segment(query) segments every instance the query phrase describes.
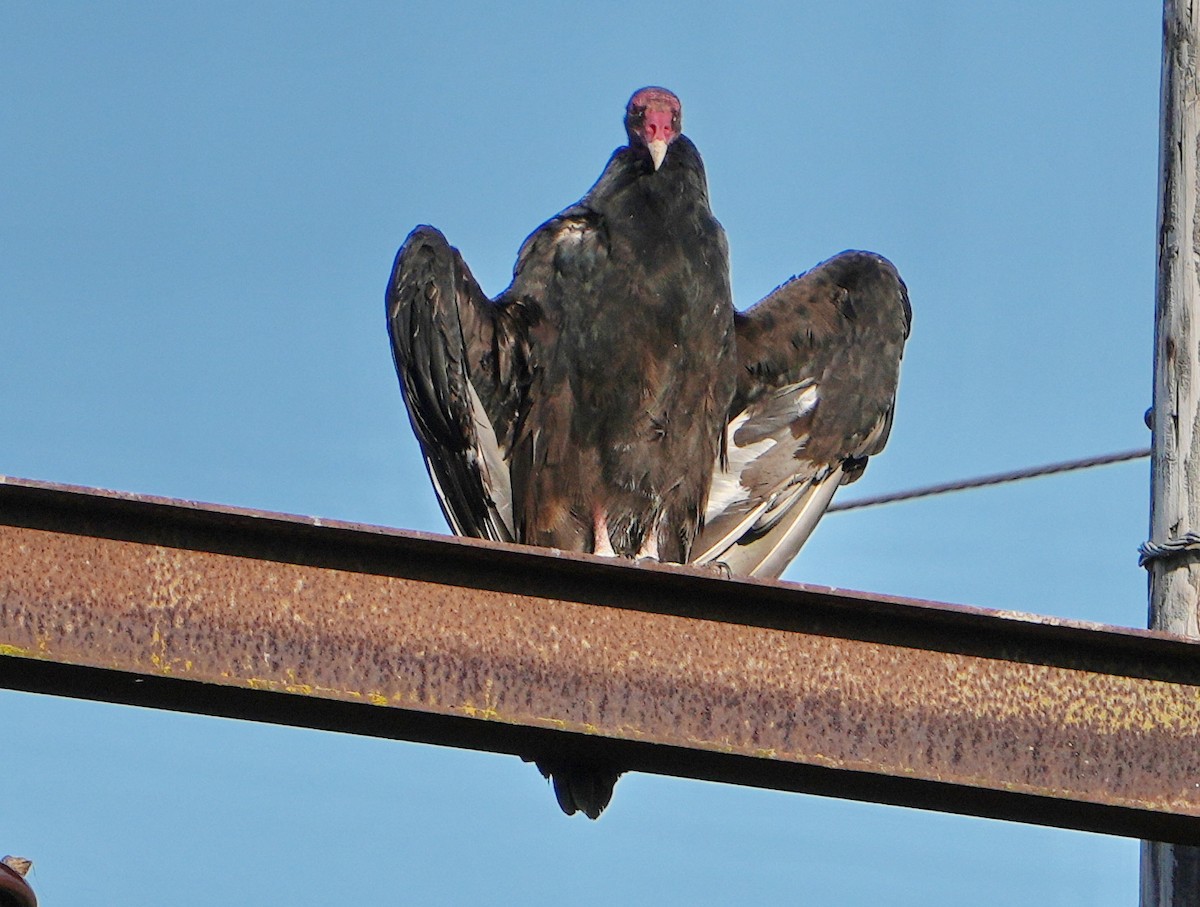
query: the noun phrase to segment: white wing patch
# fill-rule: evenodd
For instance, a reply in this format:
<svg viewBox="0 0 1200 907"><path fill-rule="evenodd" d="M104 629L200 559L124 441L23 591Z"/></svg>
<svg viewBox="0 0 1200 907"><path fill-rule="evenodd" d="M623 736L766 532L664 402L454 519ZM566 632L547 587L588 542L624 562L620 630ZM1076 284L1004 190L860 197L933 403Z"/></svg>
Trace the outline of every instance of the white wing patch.
<svg viewBox="0 0 1200 907"><path fill-rule="evenodd" d="M441 505L442 510L454 533L458 535L464 535L460 521L456 517L455 512L448 497L442 487L433 461L426 453L423 458L436 495Z"/></svg>
<svg viewBox="0 0 1200 907"><path fill-rule="evenodd" d="M750 424L751 409L743 410L726 426L727 462L723 469L719 461L715 470L705 516L706 521L712 521L720 514L748 500L753 490L743 483L743 476L749 466L763 457L785 439L792 440L790 426L815 408L820 398L816 382L807 381L781 388L772 395L772 401L784 402L781 412L769 407L763 425L757 420ZM744 428L747 435L758 440L737 440ZM768 437L760 437L763 428L776 428ZM761 409L755 406L755 417L760 416Z"/></svg>
<svg viewBox="0 0 1200 907"><path fill-rule="evenodd" d="M778 442L773 438L767 438L741 446L737 445L735 439L738 430L747 422L749 414L744 410L726 426L727 446L727 465L722 469L719 464L714 473L705 516L706 521L711 521L719 514L748 499L750 490L740 483L741 474L747 466L775 446Z"/></svg>
<svg viewBox="0 0 1200 907"><path fill-rule="evenodd" d="M471 416L475 431L476 446L473 452L475 464L479 470L484 488L489 498L489 509L499 518L500 524L497 528L497 540L512 541L515 537L513 518L513 497L509 469L492 425L481 400L472 382L467 378Z"/></svg>
<svg viewBox="0 0 1200 907"><path fill-rule="evenodd" d="M815 510L818 519L829 496L812 492L826 477L829 469L818 469L800 456L810 436L799 427L820 401L819 387L812 379L782 387L737 415L726 427L727 463L716 463L705 513L705 525L692 556L695 563L724 561L736 572L763 576L783 560L775 552L798 550L817 520L806 518L814 499L819 503Z"/></svg>
<svg viewBox="0 0 1200 907"><path fill-rule="evenodd" d="M735 574L762 577L777 578L794 558L815 527L828 506L841 481L842 469L839 465L833 471L798 488L799 494L792 495L788 510L779 516L778 521L770 530L759 536L735 543L713 560L721 560Z"/></svg>

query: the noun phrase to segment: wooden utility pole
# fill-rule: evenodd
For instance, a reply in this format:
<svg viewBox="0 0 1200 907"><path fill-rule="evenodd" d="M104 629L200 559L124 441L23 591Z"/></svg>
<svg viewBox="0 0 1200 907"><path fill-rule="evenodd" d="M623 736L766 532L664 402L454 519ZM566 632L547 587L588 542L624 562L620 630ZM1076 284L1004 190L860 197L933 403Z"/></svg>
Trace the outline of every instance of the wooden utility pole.
<svg viewBox="0 0 1200 907"><path fill-rule="evenodd" d="M1200 345L1200 191L1197 53L1200 49L1200 0L1164 0L1163 49L1160 106L1160 159L1153 422L1151 540L1145 551L1149 556L1149 626L1153 628L1191 637L1200 637ZM1147 842L1142 845L1141 907L1200 907L1200 848ZM1200 781L1180 778L1180 785Z"/></svg>

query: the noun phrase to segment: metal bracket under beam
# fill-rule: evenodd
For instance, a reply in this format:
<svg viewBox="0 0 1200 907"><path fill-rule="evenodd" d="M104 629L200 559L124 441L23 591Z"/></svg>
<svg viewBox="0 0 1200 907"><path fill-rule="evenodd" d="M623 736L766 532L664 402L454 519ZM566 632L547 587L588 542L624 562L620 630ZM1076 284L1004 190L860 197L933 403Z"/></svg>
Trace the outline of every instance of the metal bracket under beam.
<svg viewBox="0 0 1200 907"><path fill-rule="evenodd" d="M1183 843L1200 844L1200 645L1161 634L783 583L723 579L694 569L618 562L552 551L0 478L0 687L531 756L580 754L634 770L904 805Z"/></svg>

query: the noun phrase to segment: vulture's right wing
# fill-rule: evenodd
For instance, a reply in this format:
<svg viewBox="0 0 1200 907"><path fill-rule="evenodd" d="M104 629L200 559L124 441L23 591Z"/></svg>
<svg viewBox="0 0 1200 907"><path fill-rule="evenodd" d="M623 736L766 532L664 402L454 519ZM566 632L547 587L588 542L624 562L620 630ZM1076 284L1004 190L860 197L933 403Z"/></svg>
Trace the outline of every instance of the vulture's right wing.
<svg viewBox="0 0 1200 907"><path fill-rule="evenodd" d="M457 534L502 541L514 541L512 489L507 462L513 427L520 404L526 360L525 332L517 311L490 302L457 252L437 229L423 225L412 231L397 255L386 295L388 325L396 368L411 421L440 504L451 527Z"/></svg>
<svg viewBox="0 0 1200 907"><path fill-rule="evenodd" d="M723 562L734 574L777 577L797 553L827 507L837 487L859 478L869 456L881 451L890 430L903 345L910 329L911 313L906 287L891 262L870 252L844 252L781 286L735 321L740 366L737 391L726 430L727 456L717 464L707 505L705 526L693 550L695 563Z"/></svg>

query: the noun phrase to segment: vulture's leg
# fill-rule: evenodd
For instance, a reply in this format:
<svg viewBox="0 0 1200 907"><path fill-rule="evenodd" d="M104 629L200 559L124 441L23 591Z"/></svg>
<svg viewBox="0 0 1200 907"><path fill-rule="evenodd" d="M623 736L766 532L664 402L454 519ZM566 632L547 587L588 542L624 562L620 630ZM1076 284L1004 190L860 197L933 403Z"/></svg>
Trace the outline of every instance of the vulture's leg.
<svg viewBox="0 0 1200 907"><path fill-rule="evenodd" d="M653 530L647 533L641 546L635 556L638 560L646 559L653 560L659 560L659 555L658 534L657 530Z"/></svg>
<svg viewBox="0 0 1200 907"><path fill-rule="evenodd" d="M594 534L593 553L600 556L611 557L617 556L610 539L606 515L602 510L597 510L593 518L593 528Z"/></svg>

